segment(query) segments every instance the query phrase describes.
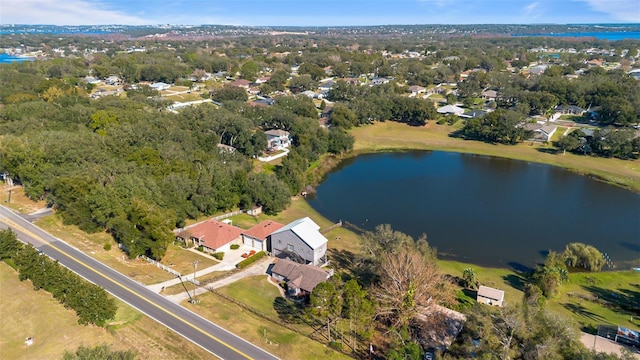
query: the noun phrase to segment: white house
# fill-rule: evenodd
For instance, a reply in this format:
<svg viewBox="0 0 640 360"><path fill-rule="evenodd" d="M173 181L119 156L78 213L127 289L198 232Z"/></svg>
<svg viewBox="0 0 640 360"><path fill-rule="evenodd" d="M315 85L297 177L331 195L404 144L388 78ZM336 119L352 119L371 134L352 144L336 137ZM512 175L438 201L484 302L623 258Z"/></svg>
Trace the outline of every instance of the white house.
<svg viewBox="0 0 640 360"><path fill-rule="evenodd" d="M286 131L278 129L272 129L274 130L269 130L265 132L267 139L267 145L268 149L273 150L283 150L287 148L291 145L290 134Z"/></svg>
<svg viewBox="0 0 640 360"><path fill-rule="evenodd" d="M171 87L171 85L163 82L157 82L152 84L151 83L150 87L155 90L160 91L165 90Z"/></svg>
<svg viewBox="0 0 640 360"><path fill-rule="evenodd" d="M305 217L292 222L272 233L267 239L267 247L273 256L281 258L288 258L295 262L320 266L326 263L326 254L328 241L319 231L320 227L308 217Z"/></svg>
<svg viewBox="0 0 640 360"><path fill-rule="evenodd" d="M481 285L478 290L477 295L477 302L489 305L495 306L499 306L499 307L503 306L504 298L504 291L497 289Z"/></svg>
<svg viewBox="0 0 640 360"><path fill-rule="evenodd" d="M454 114L459 116L463 114L465 111L464 109L454 105L447 105L437 109L438 114Z"/></svg>

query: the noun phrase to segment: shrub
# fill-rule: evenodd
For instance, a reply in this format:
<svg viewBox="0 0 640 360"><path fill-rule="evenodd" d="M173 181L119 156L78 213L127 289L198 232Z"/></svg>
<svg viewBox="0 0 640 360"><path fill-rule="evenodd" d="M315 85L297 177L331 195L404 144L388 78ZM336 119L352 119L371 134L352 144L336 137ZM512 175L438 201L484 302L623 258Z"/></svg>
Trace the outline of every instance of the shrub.
<svg viewBox="0 0 640 360"><path fill-rule="evenodd" d="M224 256L224 252L217 252L212 255L215 259L220 260L222 260Z"/></svg>
<svg viewBox="0 0 640 360"><path fill-rule="evenodd" d="M240 245L238 244L232 244L231 246L230 244L230 249L235 250L239 249Z"/></svg>
<svg viewBox="0 0 640 360"><path fill-rule="evenodd" d="M108 242L104 244L103 249L106 251L110 251L111 249L111 243Z"/></svg>
<svg viewBox="0 0 640 360"><path fill-rule="evenodd" d="M437 121L438 126L439 125L443 125L445 124L447 120L446 118L443 118Z"/></svg>
<svg viewBox="0 0 640 360"><path fill-rule="evenodd" d="M197 247L198 251L203 252L204 251L204 247L201 245Z"/></svg>
<svg viewBox="0 0 640 360"><path fill-rule="evenodd" d="M329 343L329 347L330 347L336 350L341 351L343 348L343 344L340 342L334 340Z"/></svg>
<svg viewBox="0 0 640 360"><path fill-rule="evenodd" d="M260 259L267 255L264 251L260 251L248 258L240 262L236 265L236 268L241 269L242 269L250 265Z"/></svg>

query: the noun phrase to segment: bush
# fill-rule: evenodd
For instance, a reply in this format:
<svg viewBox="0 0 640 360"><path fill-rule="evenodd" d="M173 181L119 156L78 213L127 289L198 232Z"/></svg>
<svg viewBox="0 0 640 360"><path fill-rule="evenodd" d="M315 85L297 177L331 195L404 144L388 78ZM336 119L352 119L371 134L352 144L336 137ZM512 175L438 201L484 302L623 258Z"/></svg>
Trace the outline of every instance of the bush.
<svg viewBox="0 0 640 360"><path fill-rule="evenodd" d="M343 344L340 342L334 340L329 343L329 347L339 351L343 350Z"/></svg>
<svg viewBox="0 0 640 360"><path fill-rule="evenodd" d="M443 118L437 121L438 126L439 125L444 125L447 121L447 119L445 118Z"/></svg>
<svg viewBox="0 0 640 360"><path fill-rule="evenodd" d="M238 244L232 244L231 246L230 244L230 249L235 250L239 249L240 245Z"/></svg>
<svg viewBox="0 0 640 360"><path fill-rule="evenodd" d="M241 269L242 269L250 265L260 259L267 255L264 251L261 251L242 261L236 265L236 268Z"/></svg>
<svg viewBox="0 0 640 360"><path fill-rule="evenodd" d="M111 249L111 243L108 242L104 244L103 249L106 251L110 251Z"/></svg>
<svg viewBox="0 0 640 360"><path fill-rule="evenodd" d="M217 252L212 255L215 259L220 260L222 260L224 256L224 252Z"/></svg>
<svg viewBox="0 0 640 360"><path fill-rule="evenodd" d="M204 247L201 245L197 247L198 251L203 252L204 251Z"/></svg>

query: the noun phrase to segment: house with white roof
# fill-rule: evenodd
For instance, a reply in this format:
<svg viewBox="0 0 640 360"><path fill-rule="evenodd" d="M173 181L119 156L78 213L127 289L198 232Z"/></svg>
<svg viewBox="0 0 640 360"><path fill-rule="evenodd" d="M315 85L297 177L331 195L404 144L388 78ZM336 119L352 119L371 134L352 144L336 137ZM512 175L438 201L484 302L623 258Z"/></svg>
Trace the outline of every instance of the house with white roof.
<svg viewBox="0 0 640 360"><path fill-rule="evenodd" d="M447 105L437 109L438 114L454 114L459 116L463 114L465 111L464 109L454 105Z"/></svg>
<svg viewBox="0 0 640 360"><path fill-rule="evenodd" d="M319 231L320 227L312 220L308 216L294 221L275 231L268 236L267 241L267 250L275 257L287 259L303 264L311 264L315 266L321 266L327 262L326 252L328 240Z"/></svg>

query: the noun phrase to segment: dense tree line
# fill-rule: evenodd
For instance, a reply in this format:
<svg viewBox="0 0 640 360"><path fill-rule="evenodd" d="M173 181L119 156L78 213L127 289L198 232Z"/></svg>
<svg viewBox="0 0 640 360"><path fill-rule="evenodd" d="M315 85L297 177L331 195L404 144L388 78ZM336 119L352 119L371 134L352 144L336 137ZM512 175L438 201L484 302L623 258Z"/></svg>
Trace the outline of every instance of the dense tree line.
<svg viewBox="0 0 640 360"><path fill-rule="evenodd" d="M45 199L59 211L65 223L76 224L86 232L108 230L131 256L146 255L157 259L161 258L173 236L171 230L186 220L234 208L261 205L266 213L277 213L287 206L290 195L308 184L305 173L310 164L327 152L338 153L350 150L354 141L348 134L337 129L330 131L319 127L316 108L308 97L282 97L271 107L250 107L235 95L235 89L223 88L217 93L224 104L222 108L206 105L184 109L179 115L162 111L167 104L145 93L146 89L130 90L125 98L109 96L92 101L75 86L62 79L46 79L36 69L46 63L21 63L0 73L11 93L2 98L5 104L0 113L0 168L24 186L25 192L32 198ZM266 149L266 129L284 129L292 135L293 151L273 173L255 174L250 160ZM222 151L217 144L234 146L235 152Z"/></svg>
<svg viewBox="0 0 640 360"><path fill-rule="evenodd" d="M60 303L76 312L80 324L93 324L104 327L107 321L114 318L117 308L115 301L105 290L96 285L92 284L40 253L34 247L24 245L18 240L15 233L10 230L0 230L0 259L18 270L20 281L31 280L35 290L43 289L53 295Z"/></svg>

